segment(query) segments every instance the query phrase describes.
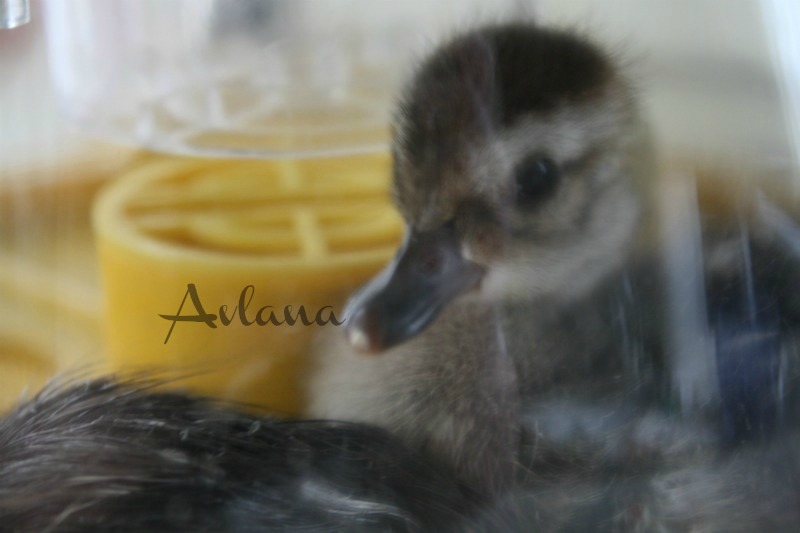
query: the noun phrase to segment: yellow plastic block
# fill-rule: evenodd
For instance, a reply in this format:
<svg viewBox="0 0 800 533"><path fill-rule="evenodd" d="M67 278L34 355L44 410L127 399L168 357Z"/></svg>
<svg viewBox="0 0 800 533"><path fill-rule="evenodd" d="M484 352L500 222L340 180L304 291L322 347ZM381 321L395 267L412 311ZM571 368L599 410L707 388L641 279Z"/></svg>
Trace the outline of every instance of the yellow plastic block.
<svg viewBox="0 0 800 533"><path fill-rule="evenodd" d="M166 157L147 161L121 177L100 195L93 213L104 295L107 350L114 366L123 370L159 369L197 374L183 384L203 393L265 406L277 412L297 414L303 409L302 386L310 343L322 328L336 327L329 318L342 320L341 309L347 297L391 259L401 237L404 225L388 200L389 160L387 155L364 155L345 158L263 161L233 161ZM312 322L317 315L328 325L304 325L296 315L301 305ZM285 306L292 306L288 316L298 319L294 325L285 324ZM207 321L185 321L185 317L202 315Z"/></svg>

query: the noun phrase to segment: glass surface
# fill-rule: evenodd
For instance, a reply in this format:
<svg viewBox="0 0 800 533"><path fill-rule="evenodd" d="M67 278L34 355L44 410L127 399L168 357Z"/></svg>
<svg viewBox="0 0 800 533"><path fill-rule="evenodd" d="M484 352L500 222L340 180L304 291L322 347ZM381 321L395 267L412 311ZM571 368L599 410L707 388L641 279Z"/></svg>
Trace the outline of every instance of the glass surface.
<svg viewBox="0 0 800 533"><path fill-rule="evenodd" d="M797 531L800 527L800 214L798 178L800 8L782 1L629 0L505 2L496 9L477 2L50 1L32 3L32 24L0 34L0 504L0 529L410 531ZM133 149L89 140L89 134L133 143ZM35 398L46 380L63 375Z"/></svg>
<svg viewBox="0 0 800 533"><path fill-rule="evenodd" d="M442 34L482 9L478 1L435 3L416 1L390 4L360 0L329 2L314 0L181 0L165 3L158 0L79 0L67 3L45 3L51 62L62 108L77 124L92 132L159 151L234 157L266 157L363 152L386 149L391 98L406 73L408 60ZM514 1L494 2L492 13L512 12Z"/></svg>

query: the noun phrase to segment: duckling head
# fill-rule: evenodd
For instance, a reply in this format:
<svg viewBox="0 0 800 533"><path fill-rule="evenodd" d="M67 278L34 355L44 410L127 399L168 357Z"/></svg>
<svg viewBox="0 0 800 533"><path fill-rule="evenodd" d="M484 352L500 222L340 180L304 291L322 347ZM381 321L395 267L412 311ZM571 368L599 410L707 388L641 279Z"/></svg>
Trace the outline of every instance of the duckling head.
<svg viewBox="0 0 800 533"><path fill-rule="evenodd" d="M423 62L400 100L393 126L393 198L407 225L406 239L393 262L353 298L347 308L347 334L352 345L364 351L379 352L421 333L451 302L465 297L490 301L536 300L555 295L561 300L579 298L620 265L632 243L640 218L640 175L647 173L648 145L632 91L608 55L579 36L525 24L485 27L454 38Z"/></svg>

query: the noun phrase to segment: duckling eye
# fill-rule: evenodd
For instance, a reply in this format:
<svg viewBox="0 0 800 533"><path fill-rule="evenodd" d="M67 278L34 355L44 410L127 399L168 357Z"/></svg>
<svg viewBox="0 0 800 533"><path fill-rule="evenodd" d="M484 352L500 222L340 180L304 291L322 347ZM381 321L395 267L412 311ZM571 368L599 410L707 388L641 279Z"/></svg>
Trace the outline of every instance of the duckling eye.
<svg viewBox="0 0 800 533"><path fill-rule="evenodd" d="M537 155L525 159L519 166L516 171L517 201L523 204L532 202L540 199L546 196L555 190L561 175L561 170L557 163L550 158Z"/></svg>

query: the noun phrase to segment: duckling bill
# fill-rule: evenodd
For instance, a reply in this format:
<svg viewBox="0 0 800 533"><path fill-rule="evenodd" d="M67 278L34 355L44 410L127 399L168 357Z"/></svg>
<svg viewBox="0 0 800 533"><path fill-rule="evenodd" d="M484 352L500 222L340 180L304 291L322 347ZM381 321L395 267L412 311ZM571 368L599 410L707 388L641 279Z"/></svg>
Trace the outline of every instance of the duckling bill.
<svg viewBox="0 0 800 533"><path fill-rule="evenodd" d="M358 350L375 353L392 347L420 333L454 299L478 286L484 273L483 267L463 257L455 230L451 224L428 232L411 234L407 236L397 256L389 267L358 293L351 302L347 314L347 334L350 342Z"/></svg>

